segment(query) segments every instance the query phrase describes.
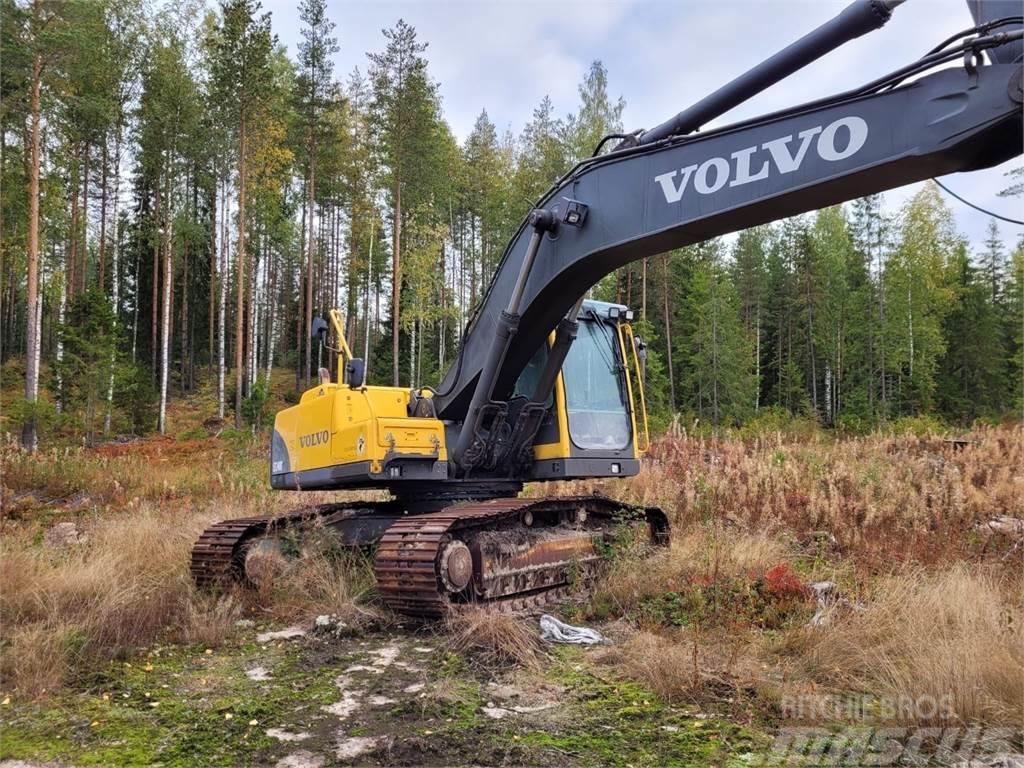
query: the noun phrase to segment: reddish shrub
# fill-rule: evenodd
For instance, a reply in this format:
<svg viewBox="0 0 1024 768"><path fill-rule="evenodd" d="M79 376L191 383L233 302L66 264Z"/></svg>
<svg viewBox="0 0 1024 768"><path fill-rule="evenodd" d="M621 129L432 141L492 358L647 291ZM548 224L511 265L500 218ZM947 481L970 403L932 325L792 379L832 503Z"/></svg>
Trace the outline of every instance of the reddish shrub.
<svg viewBox="0 0 1024 768"><path fill-rule="evenodd" d="M785 599L790 598L802 598L809 595L809 590L803 581L787 562L783 562L774 566L765 572L764 579L764 589L766 594L773 597Z"/></svg>

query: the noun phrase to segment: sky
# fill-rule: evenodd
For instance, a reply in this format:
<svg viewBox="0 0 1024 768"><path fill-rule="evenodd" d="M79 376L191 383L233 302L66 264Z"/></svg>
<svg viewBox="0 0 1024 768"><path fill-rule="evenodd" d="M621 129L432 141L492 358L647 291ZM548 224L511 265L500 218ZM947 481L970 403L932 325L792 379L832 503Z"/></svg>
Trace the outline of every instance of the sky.
<svg viewBox="0 0 1024 768"><path fill-rule="evenodd" d="M517 135L545 94L551 97L557 116L576 110L579 84L592 61L599 58L608 69L610 96L625 98L624 129L651 128L840 12L850 0L455 0L328 0L329 17L334 21L340 50L335 57L335 75L344 78L357 66L366 73L366 53L384 48L382 30L403 17L429 46L425 54L431 75L439 84L444 115L459 141L465 138L483 108L502 133L508 128ZM916 59L946 37L973 25L965 0L910 0L899 6L886 26L844 45L711 123L722 125L858 86ZM1014 218L1024 218L1021 202L997 197L996 193L1007 186L1006 170L1024 162L1020 159L992 169L942 177L944 184L977 205ZM274 31L293 57L301 34L296 0L263 0L264 8L272 12ZM989 217L947 197L959 230L979 250L987 232ZM895 211L921 187L917 184L890 191L885 198L888 211ZM1009 246L1024 234L1024 227L1000 222L1000 235Z"/></svg>

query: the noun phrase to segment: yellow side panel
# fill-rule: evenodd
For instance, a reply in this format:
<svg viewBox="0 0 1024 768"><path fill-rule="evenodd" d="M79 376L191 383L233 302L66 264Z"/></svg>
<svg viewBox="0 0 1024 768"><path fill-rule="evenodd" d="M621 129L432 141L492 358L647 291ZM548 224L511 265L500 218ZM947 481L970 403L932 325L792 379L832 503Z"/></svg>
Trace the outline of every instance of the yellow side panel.
<svg viewBox="0 0 1024 768"><path fill-rule="evenodd" d="M367 387L356 390L334 384L311 389L302 395L300 404L279 413L274 426L288 446L292 472L366 461L373 462L372 471L380 471L380 464L389 453L438 454L439 459L446 460L443 423L436 419L407 417L408 391L402 388L384 387Z"/></svg>
<svg viewBox="0 0 1024 768"><path fill-rule="evenodd" d="M304 392L299 405L280 411L275 420L275 428L284 440L288 451L291 471L300 471L332 465L332 416L337 388L336 383L316 387Z"/></svg>

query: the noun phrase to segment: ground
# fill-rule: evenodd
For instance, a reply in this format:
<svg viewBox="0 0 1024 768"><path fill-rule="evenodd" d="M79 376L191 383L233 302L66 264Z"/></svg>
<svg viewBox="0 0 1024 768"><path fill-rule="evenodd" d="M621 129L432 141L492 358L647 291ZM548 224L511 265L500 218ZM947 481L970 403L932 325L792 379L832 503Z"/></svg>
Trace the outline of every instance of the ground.
<svg viewBox="0 0 1024 768"><path fill-rule="evenodd" d="M767 740L756 731L700 712L694 707L668 705L639 684L613 678L591 659L592 652L574 647L552 647L537 669L481 670L470 658L448 651L446 636L423 627L399 627L354 638L304 635L287 638L284 631L242 625L237 644L214 648L159 646L135 661L109 664L83 691L65 691L36 702L6 699L1 710L0 766L14 765L14 759L61 765L272 765L293 768L335 765L541 765L674 766L743 765Z"/></svg>
<svg viewBox="0 0 1024 768"><path fill-rule="evenodd" d="M593 649L539 645L536 615L509 621L485 614L468 626L411 624L387 612L375 592L366 563L316 536L262 589L217 599L192 587L188 551L210 522L351 498L343 494L270 492L266 483L266 433L232 429L208 415L216 409L208 390L172 404L167 437L122 436L86 446L73 424L65 424L30 456L0 431L0 768L102 765L228 766L435 765L762 766L781 736L817 729L807 751L881 732L884 744L919 744L928 755L899 763L964 766L963 753L935 762L946 737L975 739L990 755L1024 751L1024 603L1024 429L1017 423L951 432L928 420L909 420L861 437L828 432L809 421L769 421L726 435L688 435L679 429L655 441L636 479L529 485L527 495L601 492L634 504L665 509L673 528L671 547L618 554L589 593L548 609L565 621L599 628L611 642ZM338 616L346 627L313 632L318 615ZM277 371L276 409L289 373Z"/></svg>

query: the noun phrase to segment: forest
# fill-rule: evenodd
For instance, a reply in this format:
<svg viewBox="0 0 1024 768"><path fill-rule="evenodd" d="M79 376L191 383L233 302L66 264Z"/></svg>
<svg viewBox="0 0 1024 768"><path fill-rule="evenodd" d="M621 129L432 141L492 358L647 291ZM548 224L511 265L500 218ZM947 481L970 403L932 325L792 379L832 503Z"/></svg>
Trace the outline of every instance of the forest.
<svg viewBox="0 0 1024 768"><path fill-rule="evenodd" d="M4 388L24 395L6 403L5 425L31 450L47 432L71 423L92 441L103 435L167 431L167 402L205 388L236 427L266 425L270 373L283 367L294 373L293 401L327 361L312 334L313 321L335 306L344 314L348 345L367 361L369 383L408 386L436 385L458 351L460 338L510 239L532 203L608 134L621 132L625 100L609 93L606 67L594 60L579 87L576 111L560 116L545 96L518 134L498 128L483 107L470 134L460 143L446 121L426 42L401 18L384 31L362 66L347 74L334 71L339 34L325 0L302 0L298 8L302 39L290 58L257 0L222 0L214 8L193 2L150 7L141 0L0 0L0 351ZM891 210L878 195L645 259L602 279L592 296L629 304L648 348L647 398L656 427L678 424L716 430L793 414L857 434L899 417L925 415L953 423L1000 419L1024 409L1024 238L992 220L986 242L974 247L959 233L939 189L928 183L903 209ZM1010 200L1024 195L1024 169L1014 170L1001 193Z"/></svg>

